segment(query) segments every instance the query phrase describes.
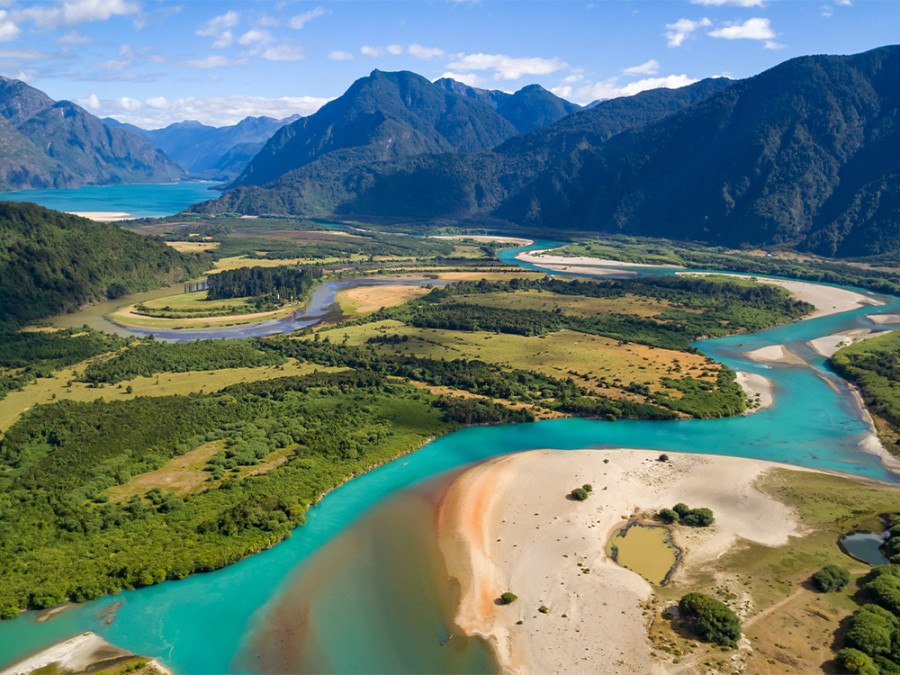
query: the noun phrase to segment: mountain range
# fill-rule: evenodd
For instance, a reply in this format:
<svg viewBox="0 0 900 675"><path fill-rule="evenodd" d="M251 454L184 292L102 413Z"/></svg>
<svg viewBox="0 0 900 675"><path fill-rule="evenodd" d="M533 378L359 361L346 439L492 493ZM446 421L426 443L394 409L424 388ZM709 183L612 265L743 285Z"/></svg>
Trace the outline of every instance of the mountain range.
<svg viewBox="0 0 900 675"><path fill-rule="evenodd" d="M250 161L263 147L266 142L278 129L298 119L299 114L282 119L267 117L246 117L235 125L215 127L195 121L185 121L172 124L164 128L150 130L117 121L113 118L104 118L104 122L111 126L123 128L143 138L175 160L194 177L212 180L232 180L239 175Z"/></svg>
<svg viewBox="0 0 900 675"><path fill-rule="evenodd" d="M389 73L377 70L354 82L344 95L326 104L314 114L300 119L277 132L230 187L266 184L292 171L313 165L320 159L325 160L309 171L332 171L372 162L428 153L470 153L490 148L516 135L523 129L540 126L547 121L555 121L576 107L537 86L529 87L513 94L472 89L447 80L434 83L419 75L406 71Z"/></svg>
<svg viewBox="0 0 900 675"><path fill-rule="evenodd" d="M34 188L71 188L86 185L149 182L164 182L182 178L185 174L180 166L145 140L124 130L111 128L76 104L68 101L56 102L42 92L18 80L0 77L0 190L13 190Z"/></svg>
<svg viewBox="0 0 900 675"><path fill-rule="evenodd" d="M491 222L536 230L575 230L657 236L725 245L782 245L832 256L868 256L900 247L900 47L890 46L851 56L811 56L792 59L745 81L706 80L678 90L662 89L605 102L567 116L545 128L512 137L488 150L425 151L400 157L388 153L348 162L328 149L339 146L343 137L335 127L326 145L311 128L304 142L321 148L313 164L302 155L299 169L264 151L250 164L263 187L242 187L192 209L197 212L312 214L466 222ZM351 110L358 81L339 102Z"/></svg>

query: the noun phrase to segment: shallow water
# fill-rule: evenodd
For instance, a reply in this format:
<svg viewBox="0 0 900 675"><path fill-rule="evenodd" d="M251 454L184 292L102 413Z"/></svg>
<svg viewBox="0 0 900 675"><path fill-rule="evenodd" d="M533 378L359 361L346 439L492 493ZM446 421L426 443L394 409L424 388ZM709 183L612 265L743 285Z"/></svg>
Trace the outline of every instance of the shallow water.
<svg viewBox="0 0 900 675"><path fill-rule="evenodd" d="M610 557L619 565L637 573L653 584L659 585L663 583L678 561L679 551L674 545L670 531L666 527L631 524L615 533L610 539L607 549L610 553Z"/></svg>
<svg viewBox="0 0 900 675"><path fill-rule="evenodd" d="M342 670L390 671L409 647L403 621L389 629L396 617L412 616L426 626L440 626L446 619L440 602L422 602L416 593L398 592L389 597L349 591L401 584L409 574L407 566L384 564L384 560L401 560L405 549L393 544L365 556L357 545L341 549L326 567L340 570L345 559L353 573L342 582L332 582L319 574L306 575L316 564L316 551L331 555L324 547L343 531L352 539L362 531L374 541L389 534L407 546L420 546L416 526L399 526L399 519L358 520L401 490L448 471L498 454L540 448L630 447L751 457L834 470L898 483L876 455L861 452L858 446L871 431L847 385L828 370L824 359L806 348L803 341L849 328L873 325L866 313L900 313L900 298L883 298L888 304L775 328L756 334L705 341L696 345L702 352L734 368L760 373L775 381L775 407L740 418L675 422L559 420L528 424L469 428L440 438L416 452L355 479L328 495L309 515L308 522L283 544L222 570L86 603L46 623L37 624L34 613L0 624L0 666L48 644L89 629L136 653L158 656L178 673L242 672L255 670L255 656L262 656L270 647L253 640L263 634L282 598L289 597L296 585L315 580L316 608L340 608L340 614L322 611L322 627L316 630L315 650L300 653L313 670L331 662ZM752 364L742 354L759 347L786 342L811 361L808 367ZM452 668L454 662L441 651L423 650L435 670ZM122 603L110 625L100 613L116 603Z"/></svg>
<svg viewBox="0 0 900 675"><path fill-rule="evenodd" d="M880 552L880 546L885 542L885 535L872 533L855 533L843 537L840 542L844 549L852 556L870 565L875 566L888 563L890 561Z"/></svg>

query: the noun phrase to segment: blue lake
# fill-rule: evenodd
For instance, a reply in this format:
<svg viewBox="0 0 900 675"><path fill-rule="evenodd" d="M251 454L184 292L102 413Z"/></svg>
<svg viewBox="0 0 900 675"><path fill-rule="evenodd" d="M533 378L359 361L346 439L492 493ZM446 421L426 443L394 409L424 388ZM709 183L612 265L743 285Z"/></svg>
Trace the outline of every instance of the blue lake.
<svg viewBox="0 0 900 675"><path fill-rule="evenodd" d="M879 458L858 448L871 431L847 385L828 370L825 359L814 355L804 341L854 327L873 327L866 314L900 312L900 299L878 296L886 305L790 324L758 333L695 343L700 351L738 370L761 373L775 382L775 406L752 415L730 419L669 422L562 420L526 424L468 428L438 439L418 451L353 480L328 495L309 514L307 523L280 545L224 569L80 605L46 623L37 623L34 613L0 624L0 667L30 652L83 631L94 631L111 642L141 654L155 656L178 673L246 672L255 670L253 636L279 602L316 562L315 553L400 495L449 470L499 454L541 448L629 447L750 457L843 472L897 483L899 478L884 467ZM352 575L355 585L334 591L342 600L339 613L323 614L322 658L344 672L405 670L395 659L408 646L405 625L398 620L415 598L398 601L372 615L372 598L362 592L365 581L378 578L374 570ZM786 343L811 361L808 366L761 365L748 360L743 353L775 343ZM439 652L428 668L439 671L449 667ZM421 660L407 669L423 668ZM397 630L386 629L397 619Z"/></svg>
<svg viewBox="0 0 900 675"><path fill-rule="evenodd" d="M60 190L52 189L16 191L0 193L0 201L18 201L33 202L50 209L65 212L125 212L134 217L160 217L176 214L192 204L218 197L220 192L209 189L215 184L208 182L180 182L165 184L137 184L102 186L92 186Z"/></svg>

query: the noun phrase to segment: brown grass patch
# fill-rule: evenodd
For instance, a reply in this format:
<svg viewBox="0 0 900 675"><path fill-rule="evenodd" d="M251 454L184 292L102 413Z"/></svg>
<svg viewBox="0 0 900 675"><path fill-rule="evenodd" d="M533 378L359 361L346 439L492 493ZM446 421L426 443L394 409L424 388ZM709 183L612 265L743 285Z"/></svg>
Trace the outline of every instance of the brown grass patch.
<svg viewBox="0 0 900 675"><path fill-rule="evenodd" d="M214 241L165 241L166 244L177 251L184 253L191 253L206 252L214 250L220 246L220 242Z"/></svg>
<svg viewBox="0 0 900 675"><path fill-rule="evenodd" d="M367 286L350 289L339 292L336 297L345 315L357 315L373 312L383 308L397 306L424 295L428 293L431 289L424 287L396 284L398 285Z"/></svg>
<svg viewBox="0 0 900 675"><path fill-rule="evenodd" d="M212 457L225 447L225 442L220 440L205 444L193 450L172 459L159 469L138 475L125 483L114 487L108 491L111 501L124 501L135 495L142 495L152 488L160 488L167 493L173 493L181 496L200 490L211 474L203 470Z"/></svg>

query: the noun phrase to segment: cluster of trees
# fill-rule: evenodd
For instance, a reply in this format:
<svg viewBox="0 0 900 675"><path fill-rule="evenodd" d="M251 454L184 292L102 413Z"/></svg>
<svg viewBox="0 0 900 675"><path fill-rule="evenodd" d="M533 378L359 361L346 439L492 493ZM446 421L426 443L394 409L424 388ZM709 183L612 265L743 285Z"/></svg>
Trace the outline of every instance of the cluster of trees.
<svg viewBox="0 0 900 675"><path fill-rule="evenodd" d="M851 617L844 641L845 647L837 653L837 662L845 672L867 675L900 672L900 564L885 564L875 568L861 582L862 593L873 601L856 610Z"/></svg>
<svg viewBox="0 0 900 675"><path fill-rule="evenodd" d="M351 476L421 445L428 439L457 428L457 403L370 372L351 370L233 385L215 393L87 403L68 401L37 407L25 414L0 440L0 618L14 617L22 608L46 608L71 598L82 600L221 567L278 542L303 521L303 513L323 493ZM109 488L129 483L132 477L163 467L169 460L213 441L224 446L205 467L203 488L186 493L160 489L126 491L111 500ZM286 461L257 476L242 475L240 467L257 462L275 449L286 453ZM480 403L473 418L509 421L520 418L501 407Z"/></svg>
<svg viewBox="0 0 900 675"><path fill-rule="evenodd" d="M280 266L276 267L246 267L223 271L208 277L207 300L218 300L252 296L271 295L286 301L302 298L322 275L322 270L318 267Z"/></svg>
<svg viewBox="0 0 900 675"><path fill-rule="evenodd" d="M652 400L660 405L700 418L715 418L739 415L746 410L746 397L743 390L737 382L735 372L726 366L722 366L719 372L715 383L687 376L679 379L663 378L662 382L666 387L683 392L682 398L675 398L659 392L652 395Z"/></svg>
<svg viewBox="0 0 900 675"><path fill-rule="evenodd" d="M55 370L119 348L132 341L85 328L67 329L50 332L38 332L0 331L0 400L10 391L18 390L39 377L48 377Z"/></svg>
<svg viewBox="0 0 900 675"><path fill-rule="evenodd" d="M83 380L92 383L116 383L142 376L146 377L160 372L184 372L278 365L286 361L285 357L270 350L261 350L254 343L244 340L205 340L171 344L144 339L105 361L90 364L84 369Z"/></svg>
<svg viewBox="0 0 900 675"><path fill-rule="evenodd" d="M687 594L680 599L678 606L681 617L692 631L696 633L704 640L725 646L734 646L741 635L741 625L738 617L726 604L701 593L693 592Z"/></svg>
<svg viewBox="0 0 900 675"><path fill-rule="evenodd" d="M859 387L869 409L888 423L895 431L900 432L900 333L895 332L846 347L840 350L830 358L829 364L835 372ZM895 449L900 450L900 445L894 444Z"/></svg>
<svg viewBox="0 0 900 675"><path fill-rule="evenodd" d="M847 570L836 565L831 564L825 566L811 576L811 581L814 586L822 592L831 592L840 591L848 585L850 580L850 576Z"/></svg>
<svg viewBox="0 0 900 675"><path fill-rule="evenodd" d="M683 503L679 503L670 509L663 509L657 514L657 518L663 522L668 523L680 523L687 526L696 527L707 527L714 522L714 514L709 508L698 508L692 509Z"/></svg>
<svg viewBox="0 0 900 675"><path fill-rule="evenodd" d="M678 416L672 411L653 404L589 396L585 389L576 385L572 379L561 380L533 371L518 369L506 370L497 365L475 360L459 359L448 361L420 357L404 354L388 354L348 345L338 345L327 341L275 338L261 339L258 344L287 356L322 365L357 368L388 375L420 381L437 386L446 386L490 397L532 403L550 409L585 417L648 419L673 419Z"/></svg>
<svg viewBox="0 0 900 675"><path fill-rule="evenodd" d="M456 330L481 330L532 336L557 331L563 328L671 349L689 350L691 341L703 336L714 337L755 330L796 319L814 310L810 304L794 300L783 288L721 278L669 277L608 281L526 280L518 279L507 282L464 282L434 289L425 297L402 306L375 313L369 320L398 319L415 326ZM667 301L672 308L650 319L615 313L591 317L571 316L560 311L520 310L479 305L477 295L485 293L513 292L519 290L534 290L562 295L613 298L631 295ZM466 295L466 304L453 300Z"/></svg>

